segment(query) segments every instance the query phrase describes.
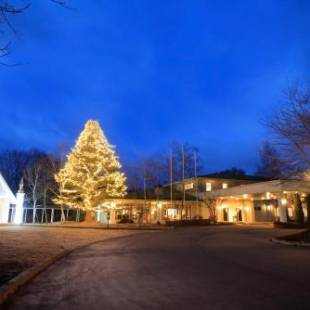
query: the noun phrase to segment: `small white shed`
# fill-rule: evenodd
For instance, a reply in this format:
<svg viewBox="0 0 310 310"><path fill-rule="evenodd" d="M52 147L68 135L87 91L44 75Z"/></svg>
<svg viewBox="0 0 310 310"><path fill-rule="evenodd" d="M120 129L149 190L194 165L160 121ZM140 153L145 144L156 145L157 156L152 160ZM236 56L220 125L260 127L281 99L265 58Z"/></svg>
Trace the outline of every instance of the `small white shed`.
<svg viewBox="0 0 310 310"><path fill-rule="evenodd" d="M10 205L12 204L16 205L17 204L17 200L15 196L11 190L3 177L1 173L0 174L0 223L8 223Z"/></svg>

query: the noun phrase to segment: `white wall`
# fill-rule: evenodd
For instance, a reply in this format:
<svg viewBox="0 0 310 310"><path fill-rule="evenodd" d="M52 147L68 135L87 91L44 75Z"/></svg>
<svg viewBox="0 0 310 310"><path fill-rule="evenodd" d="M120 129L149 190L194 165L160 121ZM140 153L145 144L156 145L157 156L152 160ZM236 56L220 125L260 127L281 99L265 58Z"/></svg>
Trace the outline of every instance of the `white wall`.
<svg viewBox="0 0 310 310"><path fill-rule="evenodd" d="M9 208L10 204L9 200L7 199L2 198L1 200L0 198L0 222L1 224L6 223L8 223Z"/></svg>

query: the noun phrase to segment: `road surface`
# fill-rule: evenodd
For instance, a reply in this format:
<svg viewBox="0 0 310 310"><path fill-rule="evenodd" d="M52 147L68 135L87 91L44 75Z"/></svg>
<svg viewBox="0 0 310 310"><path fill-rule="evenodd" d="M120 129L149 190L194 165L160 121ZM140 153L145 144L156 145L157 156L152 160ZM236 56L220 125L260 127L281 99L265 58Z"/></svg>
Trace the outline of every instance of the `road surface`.
<svg viewBox="0 0 310 310"><path fill-rule="evenodd" d="M301 309L309 309L310 291L310 249L287 246L271 243L268 239L276 234L288 232L253 226L221 226L213 227L182 228L174 231L150 232L114 240L106 241L75 252L60 261L41 274L31 283L18 293L6 309L63 309L67 310L92 309L179 309Z"/></svg>

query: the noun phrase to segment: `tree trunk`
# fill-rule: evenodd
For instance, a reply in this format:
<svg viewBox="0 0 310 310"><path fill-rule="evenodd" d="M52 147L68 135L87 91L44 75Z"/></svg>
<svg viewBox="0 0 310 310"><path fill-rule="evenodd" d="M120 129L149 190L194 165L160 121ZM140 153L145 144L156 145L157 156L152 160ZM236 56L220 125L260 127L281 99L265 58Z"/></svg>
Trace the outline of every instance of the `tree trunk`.
<svg viewBox="0 0 310 310"><path fill-rule="evenodd" d="M46 206L47 205L46 200L47 202L47 189L45 186L44 190L43 203L44 208L43 211L43 219L42 223L44 220L45 217L45 221L47 224L48 220Z"/></svg>
<svg viewBox="0 0 310 310"><path fill-rule="evenodd" d="M36 201L34 201L33 204L33 215L32 222L35 223L36 219Z"/></svg>
<svg viewBox="0 0 310 310"><path fill-rule="evenodd" d="M65 222L65 216L64 209L65 208L61 207L61 222Z"/></svg>
<svg viewBox="0 0 310 310"><path fill-rule="evenodd" d="M96 221L94 216L94 212L92 211L86 211L85 215L85 219L84 221L88 223L95 223Z"/></svg>

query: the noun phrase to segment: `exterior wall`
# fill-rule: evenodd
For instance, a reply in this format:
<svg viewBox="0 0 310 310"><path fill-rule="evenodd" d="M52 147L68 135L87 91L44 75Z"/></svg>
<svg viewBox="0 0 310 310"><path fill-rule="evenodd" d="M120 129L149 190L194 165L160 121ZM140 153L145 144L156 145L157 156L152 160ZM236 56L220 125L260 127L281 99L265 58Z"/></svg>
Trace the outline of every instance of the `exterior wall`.
<svg viewBox="0 0 310 310"><path fill-rule="evenodd" d="M277 218L279 217L278 203L277 200L254 200L254 207L255 221L258 222L272 222Z"/></svg>
<svg viewBox="0 0 310 310"><path fill-rule="evenodd" d="M207 189L207 183L210 183L211 187L209 192L211 192L215 190L219 190L223 189L223 184L226 184L228 189L229 188L236 186L245 185L249 184L254 183L254 181L233 179L221 178L199 177L197 180L193 179L188 179L184 181L184 184L186 193L190 194L194 196L196 195L196 181L198 184L198 192L201 193L208 192ZM182 192L183 188L183 186L182 182L180 182L174 185L176 191Z"/></svg>
<svg viewBox="0 0 310 310"><path fill-rule="evenodd" d="M255 221L253 204L253 200L229 199L220 199L222 200L217 200L216 207L217 220L220 222L240 222L251 223ZM227 216L225 219L225 212Z"/></svg>
<svg viewBox="0 0 310 310"><path fill-rule="evenodd" d="M209 219L210 217L210 213L208 208L206 207L201 207L200 210L200 217L203 219Z"/></svg>
<svg viewBox="0 0 310 310"><path fill-rule="evenodd" d="M10 202L9 199L1 198L0 201L0 222L1 224L6 223L8 223L9 209Z"/></svg>
<svg viewBox="0 0 310 310"><path fill-rule="evenodd" d="M200 203L197 204L196 201L187 201L182 209L182 203L179 201L174 202L171 206L171 201L161 201L153 200L144 202L143 200L133 200L126 199L122 200L114 201L115 206L115 210L109 209L103 208L96 212L96 221L103 223L107 223L107 213L110 212L109 224L117 223L125 218L131 222L136 223L148 223L154 224L159 222L164 223L169 220L190 219L209 219L209 210ZM181 215L181 209L182 211L182 218Z"/></svg>

